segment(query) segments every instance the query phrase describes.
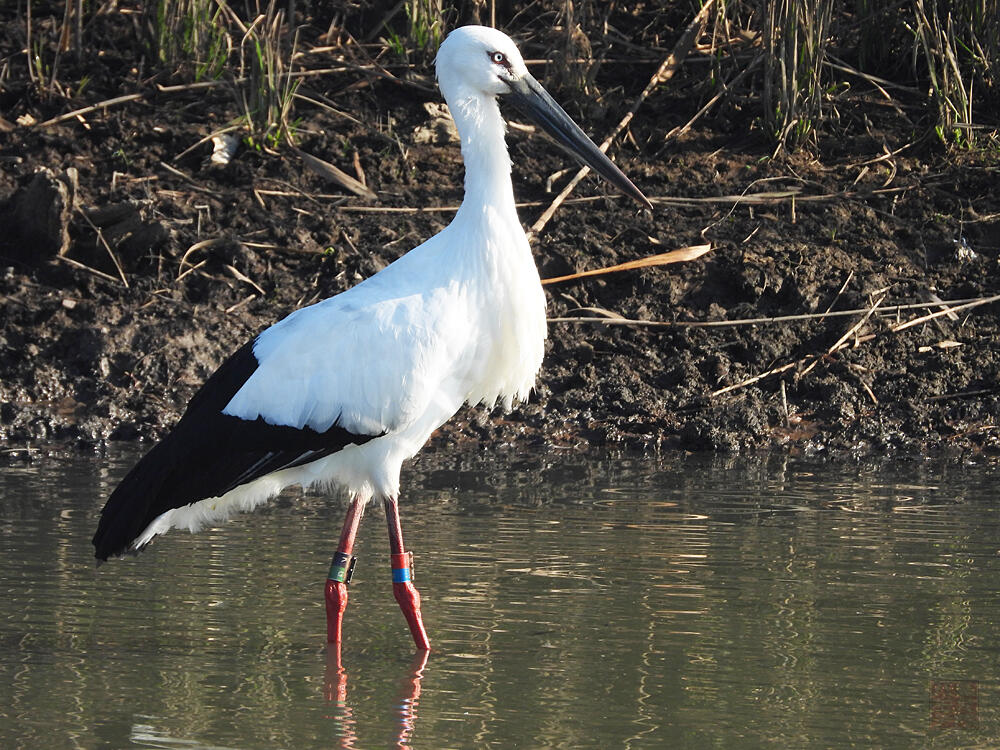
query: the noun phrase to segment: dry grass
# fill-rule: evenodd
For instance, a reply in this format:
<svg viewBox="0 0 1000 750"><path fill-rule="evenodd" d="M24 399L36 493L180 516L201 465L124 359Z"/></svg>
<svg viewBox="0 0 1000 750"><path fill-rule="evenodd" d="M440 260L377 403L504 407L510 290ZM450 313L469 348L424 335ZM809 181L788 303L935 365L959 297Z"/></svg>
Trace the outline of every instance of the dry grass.
<svg viewBox="0 0 1000 750"><path fill-rule="evenodd" d="M159 0L146 6L143 23L147 37L147 44L158 64L183 80L194 81L217 78L222 75L229 62L232 50L232 42L223 6L214 0Z"/></svg>
<svg viewBox="0 0 1000 750"><path fill-rule="evenodd" d="M763 116L770 135L779 147L794 148L814 138L823 113L824 97L823 66L830 38L829 34L834 0L767 0L768 17L764 29L765 62L763 89Z"/></svg>
<svg viewBox="0 0 1000 750"><path fill-rule="evenodd" d="M926 92L924 124L927 132L946 144L966 147L978 145L1000 146L1000 2L996 0L858 0L845 7L830 0L731 0L721 5L711 41L719 54L730 53L738 61L740 50L732 51L725 42L738 38L761 41L764 65L762 81L749 76L747 95L761 92L761 122L778 149L795 149L829 133L828 122L835 119L837 91L848 87L844 74L867 81L891 101L890 91L905 93ZM832 63L827 52L834 48L841 59Z"/></svg>
<svg viewBox="0 0 1000 750"><path fill-rule="evenodd" d="M996 108L998 66L1000 62L1000 8L995 0L958 0L946 3L938 0L913 0L914 21L911 29L915 42L915 56L922 60L929 81L931 101L936 108L935 132L942 141L964 146L975 145L977 128L975 118L977 85Z"/></svg>
<svg viewBox="0 0 1000 750"><path fill-rule="evenodd" d="M243 112L242 123L248 132L246 140L251 147L260 149L277 147L283 140L293 140L295 126L291 116L296 92L301 81L292 76L291 61L295 55L298 38L297 32L290 38L285 26L285 10L279 9L277 0L270 0L266 8L245 27L239 47L240 59L238 74L247 83L234 87ZM238 16L231 14L233 24L242 26Z"/></svg>
<svg viewBox="0 0 1000 750"><path fill-rule="evenodd" d="M294 133L291 111L296 85L291 66L297 24L327 29L325 36L341 61L383 66L382 75L412 85L425 74L442 39L453 26L470 21L495 22L546 57L552 85L583 92L601 108L612 105L594 85L594 76L611 64L647 65L673 46L696 11L669 4L638 2L632 12L643 20L626 36L608 22L620 9L590 0L537 0L518 8L487 0L457 4L436 0L361 0L333 9L285 0L154 0L140 5L141 17L125 6L83 3L79 0L25 0L23 54L3 61L0 86L21 67L40 97L78 99L87 81L60 82L66 68L65 56L84 45L90 24L101 14L133 13L138 44L149 56L138 62L139 75L156 74L159 82L232 82L252 144L267 149ZM757 125L779 151L804 147L838 132L839 96L861 83L910 111L922 106L922 116L914 118L915 140L925 133L949 146L999 148L1000 139L1000 0L857 0L839 5L830 0L718 0L693 49L703 58L689 72L706 72L697 92L704 105L690 123L672 134L677 136L710 110L733 106L757 109ZM421 75L395 78L383 69L401 64Z"/></svg>

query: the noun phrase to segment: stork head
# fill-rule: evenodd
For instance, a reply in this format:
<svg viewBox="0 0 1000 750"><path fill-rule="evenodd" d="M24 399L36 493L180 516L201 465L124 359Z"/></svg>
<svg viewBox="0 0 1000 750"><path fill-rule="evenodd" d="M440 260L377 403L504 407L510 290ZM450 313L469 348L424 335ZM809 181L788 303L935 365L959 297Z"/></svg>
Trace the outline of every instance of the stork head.
<svg viewBox="0 0 1000 750"><path fill-rule="evenodd" d="M481 26L465 26L452 31L440 46L436 61L437 76L443 90L469 88L486 95L494 96L509 93L511 80L529 73L515 44L507 35L495 29Z"/></svg>
<svg viewBox="0 0 1000 750"><path fill-rule="evenodd" d="M652 208L647 198L588 137L530 74L514 42L505 34L495 29L479 26L465 26L452 31L439 48L436 65L439 84L447 100L454 101L472 95L491 97L508 96L519 110L552 137L563 149L601 175L622 192L647 207Z"/></svg>

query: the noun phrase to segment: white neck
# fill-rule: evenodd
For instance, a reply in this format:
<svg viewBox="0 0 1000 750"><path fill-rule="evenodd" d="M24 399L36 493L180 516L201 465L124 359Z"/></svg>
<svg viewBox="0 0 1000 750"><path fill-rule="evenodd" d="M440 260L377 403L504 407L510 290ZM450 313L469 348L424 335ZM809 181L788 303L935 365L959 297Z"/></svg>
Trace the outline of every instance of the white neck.
<svg viewBox="0 0 1000 750"><path fill-rule="evenodd" d="M461 146L465 167L465 197L456 219L474 220L475 215L483 216L488 210L497 211L516 220L516 215L511 177L511 163L504 138L506 127L495 98L476 91L460 91L446 98L461 139Z"/></svg>

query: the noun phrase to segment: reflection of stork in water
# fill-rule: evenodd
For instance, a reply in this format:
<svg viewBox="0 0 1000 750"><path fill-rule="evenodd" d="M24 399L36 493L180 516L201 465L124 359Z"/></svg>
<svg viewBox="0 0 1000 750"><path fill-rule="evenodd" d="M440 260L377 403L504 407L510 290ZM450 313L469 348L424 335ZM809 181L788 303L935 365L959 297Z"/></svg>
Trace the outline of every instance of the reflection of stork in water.
<svg viewBox="0 0 1000 750"><path fill-rule="evenodd" d="M328 641L340 643L354 538L365 507L376 498L382 499L388 524L393 587L418 649L430 648L421 619L419 595L411 582L410 554L404 550L397 504L400 468L462 404L503 404L506 409L528 397L541 363L546 324L544 298L528 243L516 214L504 126L495 98L505 94L557 141L625 193L649 207L647 199L582 132L528 72L515 44L498 30L472 26L456 29L442 44L436 61L439 83L460 133L466 170L464 201L448 228L347 292L295 312L266 330L225 362L195 395L175 430L143 457L113 493L103 511L94 541L98 559L143 549L157 535L175 527L195 530L257 506L289 485L333 484L346 488L352 498L326 588Z"/></svg>
<svg viewBox="0 0 1000 750"><path fill-rule="evenodd" d="M358 740L354 712L347 700L347 685L348 675L341 662L340 644L328 644L324 680L324 698L335 707L335 714L331 717L338 722L342 748L354 748ZM409 741L416 725L423 673L429 657L429 650L420 650L414 655L409 672L400 682L399 699L396 704L399 712L399 730L395 743L391 746L405 749L410 747Z"/></svg>

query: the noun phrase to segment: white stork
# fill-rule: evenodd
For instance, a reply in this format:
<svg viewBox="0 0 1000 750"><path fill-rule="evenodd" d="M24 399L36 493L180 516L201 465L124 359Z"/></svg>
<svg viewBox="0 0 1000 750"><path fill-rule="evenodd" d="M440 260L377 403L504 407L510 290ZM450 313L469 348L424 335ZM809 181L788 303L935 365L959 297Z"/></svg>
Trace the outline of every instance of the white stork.
<svg viewBox="0 0 1000 750"><path fill-rule="evenodd" d="M625 193L648 207L650 202L590 140L529 73L513 40L495 29L468 25L451 33L440 47L436 63L438 83L457 126L466 169L464 199L454 219L444 230L365 281L339 295L297 311L259 334L220 366L195 395L175 428L143 457L108 498L93 540L98 560L143 550L156 536L172 528L198 529L221 522L237 511L250 511L288 486L332 485L345 489L352 499L326 585L328 641L340 643L355 533L367 504L380 499L388 522L393 588L418 650L430 647L421 619L419 594L410 580L410 554L404 550L398 507L400 468L462 404L511 407L529 396L542 361L546 326L544 297L530 249L516 212L509 159L497 97L505 95L559 143Z"/></svg>

